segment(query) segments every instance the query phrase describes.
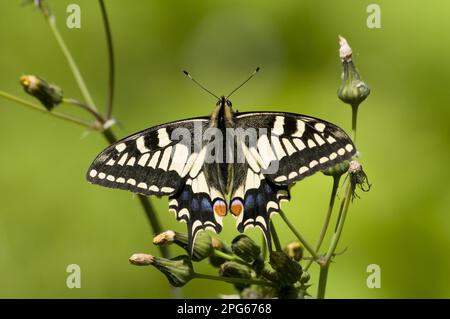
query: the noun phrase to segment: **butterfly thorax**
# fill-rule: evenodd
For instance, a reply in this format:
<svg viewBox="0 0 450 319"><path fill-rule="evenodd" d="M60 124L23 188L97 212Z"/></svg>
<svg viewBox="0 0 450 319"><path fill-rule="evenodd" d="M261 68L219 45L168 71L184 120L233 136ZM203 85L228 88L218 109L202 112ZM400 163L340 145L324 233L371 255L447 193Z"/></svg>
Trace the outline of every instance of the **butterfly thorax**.
<svg viewBox="0 0 450 319"><path fill-rule="evenodd" d="M216 180L216 185L224 194L228 193L230 184L232 179L232 165L227 161L226 154L230 152L230 150L226 149L233 145L233 143L228 143L226 138L230 138L227 133L227 129L234 128L235 124L233 119L234 115L231 101L224 96L222 96L216 104L216 107L211 115L210 119L209 128L216 129L221 132L218 132L222 138L221 145L222 149L221 156L217 156L215 161L210 165L209 169L205 169L205 174L213 180ZM216 134L214 138L218 138Z"/></svg>

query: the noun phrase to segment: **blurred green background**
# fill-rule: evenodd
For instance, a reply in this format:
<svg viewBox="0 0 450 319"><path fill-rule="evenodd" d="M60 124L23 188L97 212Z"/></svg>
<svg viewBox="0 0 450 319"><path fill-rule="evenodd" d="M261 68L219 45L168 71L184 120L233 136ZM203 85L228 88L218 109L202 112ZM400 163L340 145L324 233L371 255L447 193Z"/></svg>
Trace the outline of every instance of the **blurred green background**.
<svg viewBox="0 0 450 319"><path fill-rule="evenodd" d="M106 1L113 33L117 65L117 87L114 114L122 125L114 130L121 137L157 124L211 113L215 101L183 76L180 70L187 69L216 94L226 94L259 65L261 73L233 96L233 105L241 111L272 110L297 112L323 118L350 130L350 108L339 101L336 92L340 84L341 68L338 57L337 34L345 35L353 49L355 62L373 94L360 107L358 142L362 163L374 188L352 204L339 250L349 247L344 255L338 257L330 270L327 298L415 298L450 297L450 187L448 183L449 131L450 30L448 1L375 1L381 8L381 29L369 29L366 25L368 1L227 1L167 1ZM164 276L152 268L130 266L127 259L134 252L159 253L151 243L152 235L138 202L131 193L89 185L83 177L93 158L107 145L102 137L94 133L88 134L77 126L29 110L18 104L0 98L0 297L5 298L129 298L170 298L169 290ZM2 1L0 12L0 89L30 100L17 82L21 74L37 74L62 87L67 97L82 98L71 73L41 14L31 6L21 6L19 1ZM104 106L107 72L104 31L97 1L49 1L63 35L77 61L98 106ZM331 178L318 174L301 182L292 189L292 201L284 205L285 212L311 242L316 241L326 210L331 183ZM186 297L216 298L219 293L231 294L234 288L224 283L195 280L182 289ZM185 231L185 224L177 223L167 208L167 199L154 198L153 202L166 229ZM72 2L81 6L81 29L69 29L65 26L66 8ZM66 266L73 263L81 266L81 289L67 289L66 284ZM368 289L366 267L370 264L381 265L381 289ZM227 216L221 238L230 241L236 234L234 218ZM295 238L277 215L274 219L284 243ZM217 271L204 262L196 265L198 272L213 274ZM313 268L311 293L317 289L317 271ZM79 115L73 107L64 105L58 111ZM248 234L259 241L259 230L250 230Z"/></svg>

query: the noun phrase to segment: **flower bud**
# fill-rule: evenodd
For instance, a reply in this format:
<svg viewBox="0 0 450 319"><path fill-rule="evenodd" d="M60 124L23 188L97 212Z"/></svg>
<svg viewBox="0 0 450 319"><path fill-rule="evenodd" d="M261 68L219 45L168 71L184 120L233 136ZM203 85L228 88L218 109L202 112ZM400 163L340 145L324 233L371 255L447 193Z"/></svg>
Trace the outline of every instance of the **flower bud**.
<svg viewBox="0 0 450 319"><path fill-rule="evenodd" d="M366 83L362 81L358 72L353 62L352 57L352 51L345 38L339 35L339 40L340 48L339 52L343 67L343 76L342 83L338 91L338 97L345 103L349 104L353 106L358 106L361 102L365 100L370 93L370 90Z"/></svg>
<svg viewBox="0 0 450 319"><path fill-rule="evenodd" d="M251 269L246 266L236 262L232 261L228 261L224 263L223 263L220 268L219 273L221 277L238 278L250 279L252 278L252 274ZM235 289L241 290L245 288L251 286L248 284L235 284L233 285L237 288Z"/></svg>
<svg viewBox="0 0 450 319"><path fill-rule="evenodd" d="M288 256L296 261L300 261L302 259L303 255L304 248L300 242L298 241L292 241L286 246L284 250L285 252Z"/></svg>
<svg viewBox="0 0 450 319"><path fill-rule="evenodd" d="M338 177L342 175L348 171L349 165L349 161L344 161L342 162L337 164L327 169L322 171L323 174L329 176Z"/></svg>
<svg viewBox="0 0 450 319"><path fill-rule="evenodd" d="M199 232L194 244L192 260L196 261L200 261L210 256L213 251L213 248L211 238L208 233L204 232ZM154 237L153 242L156 245L165 245L173 243L183 248L189 253L189 243L187 235L169 230L158 235Z"/></svg>
<svg viewBox="0 0 450 319"><path fill-rule="evenodd" d="M260 248L252 239L245 235L239 235L233 240L232 245L232 249L233 253L244 260L244 261L251 262L258 258L260 256L261 250Z"/></svg>
<svg viewBox="0 0 450 319"><path fill-rule="evenodd" d="M292 284L296 282L300 279L302 273L302 269L299 263L290 258L286 253L274 251L270 255L270 263L274 270L276 270L280 281L286 283Z"/></svg>
<svg viewBox="0 0 450 319"><path fill-rule="evenodd" d="M191 261L188 256L179 256L172 259L167 259L145 254L133 254L129 259L130 262L135 265L151 265L155 267L165 275L170 283L171 284L176 287L180 287L183 286L192 279L194 278L194 272Z"/></svg>
<svg viewBox="0 0 450 319"><path fill-rule="evenodd" d="M34 75L25 75L20 78L20 83L24 89L26 93L30 94L39 100L48 111L51 111L54 107L62 102L63 98L63 94L62 89L55 85L47 83L46 81L39 77Z"/></svg>
<svg viewBox="0 0 450 319"><path fill-rule="evenodd" d="M358 197L359 197L356 193L356 187L360 188L362 191L367 192L371 189L371 185L366 174L363 170L362 166L358 161L354 160L350 162L349 168L348 170L353 191L353 198Z"/></svg>

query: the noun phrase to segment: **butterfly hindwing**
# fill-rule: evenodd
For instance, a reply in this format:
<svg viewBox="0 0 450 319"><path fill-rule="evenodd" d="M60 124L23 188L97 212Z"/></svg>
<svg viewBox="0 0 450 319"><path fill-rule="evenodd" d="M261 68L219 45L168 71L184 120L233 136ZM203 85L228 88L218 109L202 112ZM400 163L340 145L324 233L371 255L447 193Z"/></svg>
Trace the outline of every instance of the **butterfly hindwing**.
<svg viewBox="0 0 450 319"><path fill-rule="evenodd" d="M192 253L193 244L198 232L205 230L211 230L218 233L222 230L222 218L227 214L227 207L224 194L212 184L207 182L208 176L208 166L212 164L203 164L202 168L196 176L188 176L184 185L178 192L170 197L169 206L169 210L175 213L177 220L186 222L188 226L188 235L190 252Z"/></svg>
<svg viewBox="0 0 450 319"><path fill-rule="evenodd" d="M269 180L261 173L255 173L251 168L248 163L236 164L234 167L234 178L232 188L230 204L230 211L236 219L236 224L238 231L242 232L251 227L257 227L261 229L265 237L269 250L271 250L270 219L273 214L280 211L280 205L282 201L288 201L290 197L288 186L281 185L277 185Z"/></svg>

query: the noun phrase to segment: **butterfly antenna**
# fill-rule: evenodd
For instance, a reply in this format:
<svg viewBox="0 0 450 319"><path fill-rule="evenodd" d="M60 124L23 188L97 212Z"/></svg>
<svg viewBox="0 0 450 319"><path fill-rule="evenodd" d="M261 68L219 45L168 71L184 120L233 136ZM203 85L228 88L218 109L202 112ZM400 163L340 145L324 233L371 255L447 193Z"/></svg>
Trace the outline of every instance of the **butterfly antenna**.
<svg viewBox="0 0 450 319"><path fill-rule="evenodd" d="M230 93L228 94L226 98L228 99L229 97L245 84L260 70L260 67L257 67L253 73L243 82Z"/></svg>
<svg viewBox="0 0 450 319"><path fill-rule="evenodd" d="M220 98L216 95L206 88L201 84L194 79L187 71L183 70L183 73L191 80L201 88L205 91L219 100Z"/></svg>

